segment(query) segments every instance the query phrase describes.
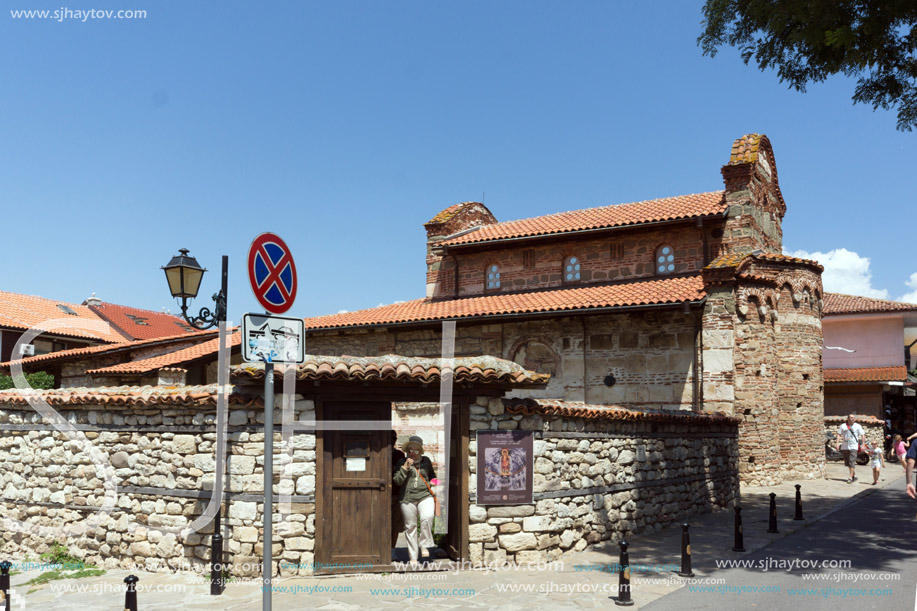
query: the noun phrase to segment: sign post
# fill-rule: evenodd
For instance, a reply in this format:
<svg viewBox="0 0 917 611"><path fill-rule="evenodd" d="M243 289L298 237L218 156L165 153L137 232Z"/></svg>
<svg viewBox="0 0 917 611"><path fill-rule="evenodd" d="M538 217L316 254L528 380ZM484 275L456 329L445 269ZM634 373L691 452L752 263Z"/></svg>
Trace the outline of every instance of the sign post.
<svg viewBox="0 0 917 611"><path fill-rule="evenodd" d="M304 359L304 325L303 320L246 314L243 318L243 356L246 361L263 361L265 370L264 395L264 478L262 597L263 611L270 611L272 607L271 589L272 573L273 454L274 362L301 363ZM283 314L292 306L297 290L297 278L294 260L288 247L280 237L271 233L263 233L256 237L251 244L248 257L248 273L254 296L270 314Z"/></svg>

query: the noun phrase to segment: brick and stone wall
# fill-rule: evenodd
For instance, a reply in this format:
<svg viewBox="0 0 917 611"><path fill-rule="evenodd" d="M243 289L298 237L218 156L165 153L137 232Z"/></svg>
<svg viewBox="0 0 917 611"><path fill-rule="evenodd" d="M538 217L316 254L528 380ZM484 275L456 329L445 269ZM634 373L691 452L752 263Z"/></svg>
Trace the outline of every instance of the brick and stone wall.
<svg viewBox="0 0 917 611"><path fill-rule="evenodd" d="M814 264L780 257L753 256L735 258L721 267L704 271L709 293L703 317L703 402L705 411L733 414L740 419L740 472L743 482L769 486L789 478L815 478L824 476L824 461L822 429L823 395L820 268Z"/></svg>
<svg viewBox="0 0 917 611"><path fill-rule="evenodd" d="M215 463L214 407L144 404L140 405L58 405L58 412L83 433L71 439L43 423L36 412L18 405L0 404L0 512L32 526L36 531L15 532L9 528L0 533L5 554L33 555L44 552L56 540L64 542L73 556L105 568L141 566L149 570L183 570L206 572L212 526L209 522L197 532L181 534L203 512L213 487ZM526 429L535 431L535 501L530 506L484 507L474 504L474 439L471 444L470 560L527 562L553 558L599 541L616 540L629 533L656 529L692 514L726 506L734 499L737 483L736 423L732 419L686 415L671 423L650 420L608 421L510 412L499 399L479 398L471 408L471 429ZM232 404L229 417L227 492L223 525L227 564L233 576L257 576L260 568L263 504L263 441L260 406ZM315 546L316 459L314 434L297 432L286 447L275 432L275 501L289 494L292 513L284 519L274 519L274 574L289 575L310 573ZM414 427L400 432L430 436L428 450L437 455L437 419L426 413L426 421L412 420ZM68 528L83 525L107 503L111 510L84 534L57 535L40 527ZM313 402L296 398L295 419L309 418L314 412ZM419 415L401 406L394 412L402 424ZM93 462L87 443L101 454L100 466ZM107 491L105 481L110 475L118 488ZM424 404L412 404L423 413Z"/></svg>
<svg viewBox="0 0 917 611"><path fill-rule="evenodd" d="M551 320L458 326L456 338L456 356L493 355L516 362L531 370L551 374L552 378L545 390L513 392L511 396L557 398L594 404L608 404L655 409L691 410L694 400L694 363L699 321L695 312L685 313L679 308L661 308L647 311L584 317L561 317ZM310 351L320 354L348 354L362 356L390 354L440 357L442 336L438 329L418 330L392 328L377 330L356 330L341 334L334 332L311 332L307 340ZM604 380L610 375L614 377L613 385L607 386Z"/></svg>
<svg viewBox="0 0 917 611"><path fill-rule="evenodd" d="M480 506L471 501L469 534L471 562L492 565L507 562L528 563L557 560L566 552L582 550L599 541L618 541L633 533L653 531L693 515L729 506L738 492L736 423L733 419L686 415L671 423L654 422L649 418L630 420L603 420L539 414L510 413L501 399L479 398L472 410L471 430L534 430L534 504L506 506ZM471 489L473 497L476 486L476 442L471 440Z"/></svg>

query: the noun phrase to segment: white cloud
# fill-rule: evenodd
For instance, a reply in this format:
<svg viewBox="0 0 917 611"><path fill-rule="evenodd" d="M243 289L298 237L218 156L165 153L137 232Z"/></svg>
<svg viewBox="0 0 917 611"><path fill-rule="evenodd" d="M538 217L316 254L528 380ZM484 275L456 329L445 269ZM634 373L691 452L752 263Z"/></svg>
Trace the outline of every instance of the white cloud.
<svg viewBox="0 0 917 611"><path fill-rule="evenodd" d="M844 248L837 248L826 253L816 252L810 253L803 250L799 250L785 253L791 256L800 258L813 259L819 262L825 269L822 276L822 282L825 291L883 299L889 299L889 292L884 289L877 289L871 286L872 275L870 269L870 260ZM917 297L917 274L913 274L908 285L916 290L910 295Z"/></svg>
<svg viewBox="0 0 917 611"><path fill-rule="evenodd" d="M349 310L344 309L337 311L337 314L342 314L349 313Z"/></svg>
<svg viewBox="0 0 917 611"><path fill-rule="evenodd" d="M899 301L914 303L917 303L917 273L912 273L909 279L905 284L912 289L912 291L903 295L897 299Z"/></svg>

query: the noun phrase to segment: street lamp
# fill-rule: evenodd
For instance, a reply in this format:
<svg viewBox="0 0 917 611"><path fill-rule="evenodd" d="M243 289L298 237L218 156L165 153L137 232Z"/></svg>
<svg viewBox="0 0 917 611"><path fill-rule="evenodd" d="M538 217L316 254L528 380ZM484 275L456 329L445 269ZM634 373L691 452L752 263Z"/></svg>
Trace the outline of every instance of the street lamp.
<svg viewBox="0 0 917 611"><path fill-rule="evenodd" d="M213 312L207 307L202 308L196 318L192 319L187 315L188 301L192 300L197 297L203 275L207 270L199 265L195 258L189 255L189 250L182 248L177 256L173 256L167 265L163 267L171 293L174 298L181 298L181 309L182 317L193 327L200 330L208 329L226 320L227 281L228 271L228 256L222 256L222 284L220 292L211 296L215 303L215 307Z"/></svg>
<svg viewBox="0 0 917 611"><path fill-rule="evenodd" d="M182 316L187 323L196 329L203 330L219 325L217 413L217 466L213 488L214 492L219 491L221 500L225 462L226 408L226 390L228 365L225 361L227 345L227 327L226 320L227 312L228 256L222 256L222 278L220 291L212 296L215 306L213 313L208 307L202 308L196 318L192 320L187 314L188 301L197 297L203 275L207 270L199 265L195 258L189 255L189 250L182 248L177 256L173 256L167 265L163 267L171 293L174 298L181 298L181 308ZM222 574L223 540L221 525L222 503L217 509L214 518L213 534L211 538L211 595L221 595L225 586Z"/></svg>

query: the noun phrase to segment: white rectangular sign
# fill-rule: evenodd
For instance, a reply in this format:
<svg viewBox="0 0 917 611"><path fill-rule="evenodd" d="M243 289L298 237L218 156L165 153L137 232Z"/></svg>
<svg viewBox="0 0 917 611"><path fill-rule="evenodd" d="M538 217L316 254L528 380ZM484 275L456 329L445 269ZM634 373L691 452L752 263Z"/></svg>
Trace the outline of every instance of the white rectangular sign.
<svg viewBox="0 0 917 611"><path fill-rule="evenodd" d="M291 364L302 364L305 359L305 331L303 319L269 315L244 314L242 328L242 352L244 361L253 363L257 362Z"/></svg>

